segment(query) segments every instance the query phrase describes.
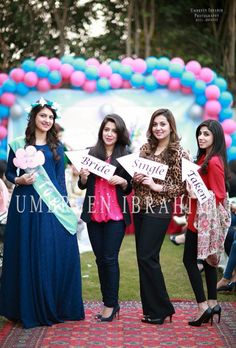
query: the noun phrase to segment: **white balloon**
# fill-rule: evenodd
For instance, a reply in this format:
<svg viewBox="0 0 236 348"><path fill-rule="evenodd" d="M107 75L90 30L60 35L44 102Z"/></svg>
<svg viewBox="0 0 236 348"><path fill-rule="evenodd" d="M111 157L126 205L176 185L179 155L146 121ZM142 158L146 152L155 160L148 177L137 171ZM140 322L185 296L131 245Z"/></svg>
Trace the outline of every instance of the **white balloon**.
<svg viewBox="0 0 236 348"><path fill-rule="evenodd" d="M14 104L10 109L10 117L14 119L16 119L20 117L21 117L21 116L23 113L23 108L18 104Z"/></svg>
<svg viewBox="0 0 236 348"><path fill-rule="evenodd" d="M188 113L191 118L194 119L200 119L202 117L203 113L203 109L200 105L196 104L195 104L190 108Z"/></svg>
<svg viewBox="0 0 236 348"><path fill-rule="evenodd" d="M101 117L102 118L103 118L109 114L112 114L114 111L112 105L108 104L103 104L99 109L99 114Z"/></svg>

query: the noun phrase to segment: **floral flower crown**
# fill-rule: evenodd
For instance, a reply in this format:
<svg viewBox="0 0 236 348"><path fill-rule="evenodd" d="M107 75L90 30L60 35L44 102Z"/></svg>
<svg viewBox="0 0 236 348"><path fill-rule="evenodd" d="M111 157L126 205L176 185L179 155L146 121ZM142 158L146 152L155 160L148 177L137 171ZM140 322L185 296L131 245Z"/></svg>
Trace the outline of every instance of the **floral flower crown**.
<svg viewBox="0 0 236 348"><path fill-rule="evenodd" d="M37 106L41 105L42 107L46 105L47 106L48 106L54 110L55 110L56 114L56 118L60 118L61 116L61 106L56 102L54 102L46 100L42 97L35 103L32 103L31 105L24 109L29 113L33 110L31 109L35 108Z"/></svg>

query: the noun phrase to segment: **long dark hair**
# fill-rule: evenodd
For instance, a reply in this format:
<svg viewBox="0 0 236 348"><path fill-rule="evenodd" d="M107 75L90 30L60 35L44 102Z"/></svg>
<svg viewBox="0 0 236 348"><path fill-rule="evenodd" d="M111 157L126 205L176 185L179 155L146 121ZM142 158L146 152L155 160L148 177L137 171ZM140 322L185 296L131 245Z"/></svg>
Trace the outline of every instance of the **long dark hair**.
<svg viewBox="0 0 236 348"><path fill-rule="evenodd" d="M102 160L106 160L106 153L105 146L104 144L102 134L103 136L103 131L106 125L109 121L114 123L116 127L117 137L117 141L115 144L113 152L111 158L111 164L117 165L118 163L116 160L116 158L126 155L128 153L127 148L130 144L129 134L124 121L119 115L115 114L108 114L103 120L100 126L100 128L98 134L98 139L96 145L90 150L90 154Z"/></svg>
<svg viewBox="0 0 236 348"><path fill-rule="evenodd" d="M26 146L31 145L36 145L35 128L36 128L35 124L35 120L36 116L43 108L47 108L52 112L54 117L53 122L53 124L49 131L47 132L46 141L53 154L54 159L57 160L60 158L57 153L57 146L59 145L59 141L57 137L57 132L55 126L55 119L57 116L56 111L48 105L46 104L43 106L39 104L34 107L33 107L28 116L28 122L27 127L25 133L25 138Z"/></svg>
<svg viewBox="0 0 236 348"><path fill-rule="evenodd" d="M177 131L175 119L172 113L169 109L157 109L152 115L149 124L147 132L146 131L147 140L150 146L150 153L148 154L155 152L156 149L159 143L158 139L154 136L152 131L154 120L157 116L164 116L169 124L171 130L170 134L170 138L166 153L168 160L171 160L172 156L173 153L177 151L178 146L180 142L180 138L177 133Z"/></svg>
<svg viewBox="0 0 236 348"><path fill-rule="evenodd" d="M196 131L196 136L198 148L197 157L196 161L197 161L203 156L206 154L206 149L202 149L199 147L198 136L199 138L200 129L205 126L212 133L213 137L213 142L211 151L209 153L204 160L203 164L201 166L201 172L204 174L208 173L207 172L209 160L214 156L218 156L220 157L222 161L224 166L225 180L226 187L228 187L229 170L228 168L227 159L226 146L223 128L219 122L215 120L209 120L211 119L203 121L197 128Z"/></svg>

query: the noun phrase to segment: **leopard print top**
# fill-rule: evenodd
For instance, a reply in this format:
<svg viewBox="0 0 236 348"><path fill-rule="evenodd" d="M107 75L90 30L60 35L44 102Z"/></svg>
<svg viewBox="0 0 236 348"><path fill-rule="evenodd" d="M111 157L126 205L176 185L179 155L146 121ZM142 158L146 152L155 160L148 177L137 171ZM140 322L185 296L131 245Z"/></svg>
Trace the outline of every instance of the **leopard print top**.
<svg viewBox="0 0 236 348"><path fill-rule="evenodd" d="M151 150L150 145L147 143L141 147L140 152L140 157L159 162L163 163L169 166L164 182L158 179L153 179L155 183L163 185L163 190L160 192L154 192L147 186L133 182L134 192L135 190L135 195L139 200L140 208L145 209L150 202L153 207L163 204L163 201L168 202L173 201L175 197L181 196L185 191L185 184L182 180L182 171L181 167L182 157L189 159L188 155L178 143L171 149L165 150L158 155L154 155L154 154Z"/></svg>

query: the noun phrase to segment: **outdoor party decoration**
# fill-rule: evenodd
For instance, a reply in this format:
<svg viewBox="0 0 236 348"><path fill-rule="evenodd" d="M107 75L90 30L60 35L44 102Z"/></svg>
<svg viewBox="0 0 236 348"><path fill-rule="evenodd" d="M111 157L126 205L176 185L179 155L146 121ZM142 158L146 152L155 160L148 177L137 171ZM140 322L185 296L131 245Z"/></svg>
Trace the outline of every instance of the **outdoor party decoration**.
<svg viewBox="0 0 236 348"><path fill-rule="evenodd" d="M36 59L25 59L20 66L12 69L8 74L4 72L0 73L0 127L4 127L6 131L1 128L0 137L1 147L0 158L4 158L4 150L6 156L7 136L6 120L10 117L14 120L24 114L17 103L17 96L24 96L31 91L36 90L42 93L57 88L70 88L84 91L88 93L99 93L103 94L110 90L121 89L143 89L150 93L161 88L165 88L174 93L193 94L195 97L195 101L189 112L190 117L195 120L208 119L216 119L225 125L229 121L229 125L224 126L225 134L230 135L232 142L227 136L228 155L230 160L235 157L236 141L236 130L235 123L232 119L233 113L233 96L227 89L227 81L208 67L202 67L198 61L192 60L185 63L182 58L178 57L171 58L150 56L145 59L126 57L121 60L112 60L108 62L101 62L96 58L86 59L82 57L70 56L65 56L61 58L41 56ZM101 114L105 113L100 109Z"/></svg>

